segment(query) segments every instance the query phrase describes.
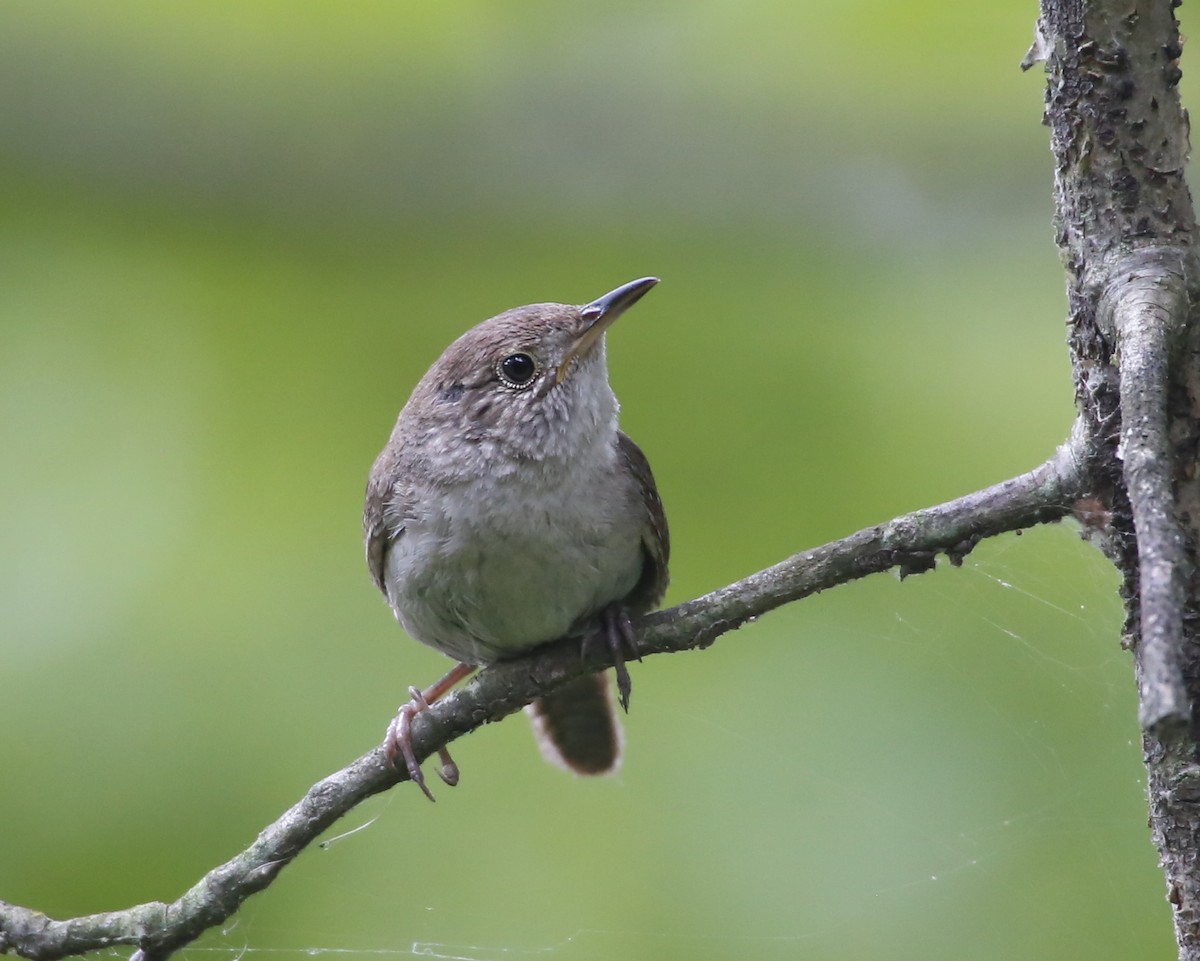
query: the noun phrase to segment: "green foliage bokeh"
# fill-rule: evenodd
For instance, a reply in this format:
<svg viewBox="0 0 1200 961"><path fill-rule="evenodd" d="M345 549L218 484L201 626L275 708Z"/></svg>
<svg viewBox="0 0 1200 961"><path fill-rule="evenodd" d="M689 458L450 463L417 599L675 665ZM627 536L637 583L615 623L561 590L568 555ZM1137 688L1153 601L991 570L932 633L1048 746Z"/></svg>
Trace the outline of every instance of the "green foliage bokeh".
<svg viewBox="0 0 1200 961"><path fill-rule="evenodd" d="M1028 3L624 3L97 4L27 0L0 7L0 649L0 896L62 917L175 897L328 773L376 743L408 684L432 681L448 662L404 637L366 577L358 521L365 473L413 383L464 328L513 304L583 300L650 272L665 281L613 330L608 350L625 426L651 457L673 526L673 603L718 586L800 549L1021 472L1049 455L1073 415L1039 71L1017 72L1037 11ZM1170 921L1147 832L1133 689L1111 569L1064 524L982 544L960 569L852 584L771 616L698 653L636 665L626 764L618 778L580 782L542 764L520 717L481 731L456 747L464 783L431 806L408 786L367 804L344 825L366 829L304 856L200 949L503 958L1122 958L1170 954Z"/></svg>

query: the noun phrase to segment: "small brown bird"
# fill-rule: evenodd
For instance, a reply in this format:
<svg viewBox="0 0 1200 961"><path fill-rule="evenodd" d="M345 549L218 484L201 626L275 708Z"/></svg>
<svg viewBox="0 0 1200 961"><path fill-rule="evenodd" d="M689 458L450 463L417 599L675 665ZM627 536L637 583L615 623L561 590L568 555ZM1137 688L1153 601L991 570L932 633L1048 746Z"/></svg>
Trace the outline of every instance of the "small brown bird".
<svg viewBox="0 0 1200 961"><path fill-rule="evenodd" d="M388 758L403 757L411 777L431 799L409 741L411 719L478 666L523 655L542 644L567 636L602 639L613 650L621 702L627 711L631 683L623 658L632 645L630 617L658 606L668 584L669 535L665 515L648 462L638 446L618 429L618 404L608 381L604 334L613 322L659 281L643 277L582 306L548 303L515 308L483 322L452 343L416 386L368 478L364 515L366 554L371 575L408 634L460 661L456 668L424 692L415 689L387 731ZM579 679L529 706L543 756L579 774L603 774L617 769L622 739L606 679L598 674ZM443 748L441 777L453 785L457 769Z"/></svg>

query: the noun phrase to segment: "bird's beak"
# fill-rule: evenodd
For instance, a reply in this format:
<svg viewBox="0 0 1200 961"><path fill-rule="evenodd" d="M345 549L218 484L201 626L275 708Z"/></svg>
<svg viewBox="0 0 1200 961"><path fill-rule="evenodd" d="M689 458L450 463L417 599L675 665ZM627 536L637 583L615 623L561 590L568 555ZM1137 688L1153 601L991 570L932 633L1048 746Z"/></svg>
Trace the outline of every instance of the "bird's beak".
<svg viewBox="0 0 1200 961"><path fill-rule="evenodd" d="M580 308L580 317L586 325L559 367L556 376L556 382L561 385L573 362L587 354L616 319L660 281L655 277L645 277L625 284Z"/></svg>

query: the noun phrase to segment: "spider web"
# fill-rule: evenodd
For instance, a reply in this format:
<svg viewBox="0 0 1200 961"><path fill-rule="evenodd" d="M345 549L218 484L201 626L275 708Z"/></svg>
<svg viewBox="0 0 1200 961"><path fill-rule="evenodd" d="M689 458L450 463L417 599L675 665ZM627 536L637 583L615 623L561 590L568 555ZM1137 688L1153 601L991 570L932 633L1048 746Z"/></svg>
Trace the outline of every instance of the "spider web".
<svg viewBox="0 0 1200 961"><path fill-rule="evenodd" d="M1119 646L1120 607L1112 568L1065 525L986 542L959 569L834 591L718 644L707 654L647 661L640 669L639 703L628 721L632 743L655 755L647 762L636 754L596 808L578 800L585 783L542 776L519 724L501 725L462 747L474 781L432 809L395 792L364 805L320 851L307 854L266 894L247 903L234 923L181 952L183 958L411 957L479 961L534 958L943 957L949 945L971 945L972 957L1043 956L1056 943L1061 957L1120 957L1169 933L1146 831L1129 657ZM466 830L469 842L443 849L449 868L418 844L408 862L394 856L417 824L444 837ZM561 877L532 878L512 837L533 827L526 844L551 833L546 860ZM520 769L506 780L488 767L502 732ZM764 662L789 675L788 706L761 678ZM673 805L678 816L643 832L642 811ZM372 923L345 925L347 905L367 897ZM736 759L728 775L746 786L729 792L712 757ZM622 891L593 882L612 862ZM606 919L591 906L608 895L622 909ZM580 821L588 826L583 864L574 844ZM581 887L580 900L551 898L559 887ZM478 904L492 900L502 913L476 917ZM684 897L657 897L673 884ZM1098 903L1101 917L1078 913ZM356 892L338 900L343 883Z"/></svg>

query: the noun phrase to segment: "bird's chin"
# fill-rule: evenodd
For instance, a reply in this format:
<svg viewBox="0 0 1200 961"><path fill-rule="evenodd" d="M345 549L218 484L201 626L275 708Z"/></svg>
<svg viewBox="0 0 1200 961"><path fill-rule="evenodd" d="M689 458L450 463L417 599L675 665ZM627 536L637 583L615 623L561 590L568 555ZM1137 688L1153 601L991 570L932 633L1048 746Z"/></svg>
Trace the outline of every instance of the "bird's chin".
<svg viewBox="0 0 1200 961"><path fill-rule="evenodd" d="M573 383L580 385L595 379L598 370L600 376L607 381L606 355L604 337L601 336L580 352L565 360L557 379L557 384L560 388Z"/></svg>

